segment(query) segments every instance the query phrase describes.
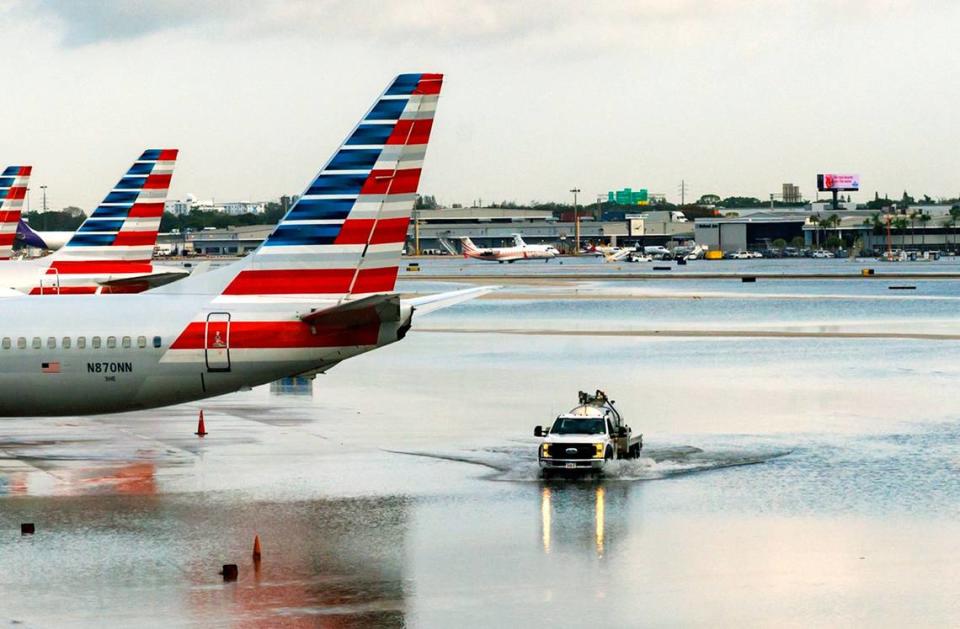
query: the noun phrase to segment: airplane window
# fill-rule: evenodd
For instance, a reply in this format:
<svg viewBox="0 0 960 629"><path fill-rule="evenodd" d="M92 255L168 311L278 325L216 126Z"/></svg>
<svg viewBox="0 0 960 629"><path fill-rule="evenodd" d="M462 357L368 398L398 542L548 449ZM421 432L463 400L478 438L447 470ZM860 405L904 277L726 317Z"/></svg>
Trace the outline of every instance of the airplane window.
<svg viewBox="0 0 960 629"><path fill-rule="evenodd" d="M153 347L156 348L160 348L162 343L161 338L160 336L157 336L153 337Z"/></svg>
<svg viewBox="0 0 960 629"><path fill-rule="evenodd" d="M84 336L80 336L77 340L77 348L80 349L84 349L86 346L86 339Z"/></svg>
<svg viewBox="0 0 960 629"><path fill-rule="evenodd" d="M17 348L20 349L25 349L26 347L26 338L24 337L18 337L17 342Z"/></svg>
<svg viewBox="0 0 960 629"><path fill-rule="evenodd" d="M112 349L116 348L116 337L112 336L108 336L106 342L107 348Z"/></svg>
<svg viewBox="0 0 960 629"><path fill-rule="evenodd" d="M131 348L132 344L131 337L127 336L123 336L125 337L122 337L122 348L127 349Z"/></svg>
<svg viewBox="0 0 960 629"><path fill-rule="evenodd" d="M2 340L2 348L5 349L10 349L11 347L11 339L8 337L4 337Z"/></svg>
<svg viewBox="0 0 960 629"><path fill-rule="evenodd" d="M138 348L145 348L147 344L145 336L138 336L137 339L137 344Z"/></svg>
<svg viewBox="0 0 960 629"><path fill-rule="evenodd" d="M48 337L47 342L47 348L50 349L55 349L56 347L56 341L55 337Z"/></svg>
<svg viewBox="0 0 960 629"><path fill-rule="evenodd" d="M62 347L65 349L70 349L71 345L71 338L69 337L63 337L62 342Z"/></svg>
<svg viewBox="0 0 960 629"><path fill-rule="evenodd" d="M39 337L33 337L32 341L32 345L33 349L41 349L42 345L42 339Z"/></svg>
<svg viewBox="0 0 960 629"><path fill-rule="evenodd" d="M101 337L97 336L93 336L91 342L92 340L92 348L97 349L101 348Z"/></svg>

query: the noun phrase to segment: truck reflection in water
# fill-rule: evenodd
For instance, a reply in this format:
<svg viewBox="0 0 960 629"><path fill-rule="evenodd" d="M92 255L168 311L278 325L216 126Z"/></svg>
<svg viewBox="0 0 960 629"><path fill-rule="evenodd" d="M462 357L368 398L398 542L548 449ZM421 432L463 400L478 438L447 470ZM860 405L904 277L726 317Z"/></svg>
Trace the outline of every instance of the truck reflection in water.
<svg viewBox="0 0 960 629"><path fill-rule="evenodd" d="M313 379L301 377L287 377L270 383L270 393L274 395L312 396L313 390Z"/></svg>
<svg viewBox="0 0 960 629"><path fill-rule="evenodd" d="M607 551L606 546L611 537L615 538L626 529L626 506L630 488L627 484L551 485L542 487L540 491L542 544L545 553L549 554L553 551L565 547L591 547L599 558Z"/></svg>

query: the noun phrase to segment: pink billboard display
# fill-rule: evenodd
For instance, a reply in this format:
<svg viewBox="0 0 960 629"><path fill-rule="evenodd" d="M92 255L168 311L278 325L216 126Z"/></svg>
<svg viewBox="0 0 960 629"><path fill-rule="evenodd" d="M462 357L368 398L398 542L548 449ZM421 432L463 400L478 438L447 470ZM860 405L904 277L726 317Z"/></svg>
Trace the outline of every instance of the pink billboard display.
<svg viewBox="0 0 960 629"><path fill-rule="evenodd" d="M860 188L860 182L859 175L853 174L817 174L817 186L819 191L858 191Z"/></svg>

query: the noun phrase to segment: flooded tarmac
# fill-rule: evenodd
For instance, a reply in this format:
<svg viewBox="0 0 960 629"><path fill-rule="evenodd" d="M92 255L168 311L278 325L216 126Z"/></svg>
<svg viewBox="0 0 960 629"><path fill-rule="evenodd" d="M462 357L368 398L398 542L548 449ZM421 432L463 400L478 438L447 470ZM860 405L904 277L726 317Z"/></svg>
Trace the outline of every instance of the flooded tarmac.
<svg viewBox="0 0 960 629"><path fill-rule="evenodd" d="M888 299L886 285L841 280L790 282L774 285L684 280L672 282L564 283L543 290L519 287L418 320L405 341L348 361L312 381L293 379L199 404L117 416L4 420L0 424L0 626L129 626L555 626L958 625L960 618L960 403L953 393L960 375L960 343L951 339L835 338L829 330L960 333L955 317L960 288L948 281L919 282L915 294ZM574 405L578 390L605 389L646 444L640 459L619 461L601 478L542 481L538 474L532 430ZM662 329L810 329L808 338L600 336L588 332ZM239 580L226 584L218 573L228 563L238 564ZM204 408L208 437L194 436L199 408ZM264 544L260 563L250 557L255 534ZM427 281L405 283L404 290L434 290ZM35 535L20 536L23 522L36 523ZM512 335L506 329L551 332Z"/></svg>

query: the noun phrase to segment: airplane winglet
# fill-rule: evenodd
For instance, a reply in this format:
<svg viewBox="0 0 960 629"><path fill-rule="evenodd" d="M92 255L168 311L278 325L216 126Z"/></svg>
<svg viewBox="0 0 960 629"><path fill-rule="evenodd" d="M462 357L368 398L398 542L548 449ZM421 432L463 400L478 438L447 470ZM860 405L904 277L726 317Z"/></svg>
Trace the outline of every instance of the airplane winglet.
<svg viewBox="0 0 960 629"><path fill-rule="evenodd" d="M493 286L482 286L413 298L405 301L413 306L416 314L421 315L446 308L481 296L499 289L500 286L495 285Z"/></svg>

